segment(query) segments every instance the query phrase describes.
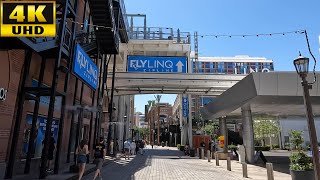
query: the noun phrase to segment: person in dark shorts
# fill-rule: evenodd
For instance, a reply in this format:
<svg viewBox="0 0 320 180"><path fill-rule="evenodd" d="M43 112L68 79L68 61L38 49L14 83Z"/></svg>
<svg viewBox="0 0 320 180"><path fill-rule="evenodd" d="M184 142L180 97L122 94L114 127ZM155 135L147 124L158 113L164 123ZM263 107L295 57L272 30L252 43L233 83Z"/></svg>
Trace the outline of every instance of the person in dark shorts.
<svg viewBox="0 0 320 180"><path fill-rule="evenodd" d="M85 169L85 167L87 160L87 156L89 153L87 142L86 140L82 140L78 146L76 150L77 160L79 167L79 175L78 180L81 180L82 177Z"/></svg>
<svg viewBox="0 0 320 180"><path fill-rule="evenodd" d="M100 179L102 179L101 174L101 170L103 163L104 160L106 155L106 151L104 142L104 138L102 137L101 136L99 141L98 139L94 147L94 162L96 165L96 171L94 176L94 180L95 180L99 175Z"/></svg>
<svg viewBox="0 0 320 180"><path fill-rule="evenodd" d="M135 153L137 156L140 146L140 142L137 141L136 144Z"/></svg>
<svg viewBox="0 0 320 180"><path fill-rule="evenodd" d="M47 171L49 171L49 172L53 170L49 168L51 167L49 166L51 166L54 155L55 145L55 140L53 136L53 133L51 132L49 140L48 156L47 167ZM44 139L42 143L43 145L44 143Z"/></svg>

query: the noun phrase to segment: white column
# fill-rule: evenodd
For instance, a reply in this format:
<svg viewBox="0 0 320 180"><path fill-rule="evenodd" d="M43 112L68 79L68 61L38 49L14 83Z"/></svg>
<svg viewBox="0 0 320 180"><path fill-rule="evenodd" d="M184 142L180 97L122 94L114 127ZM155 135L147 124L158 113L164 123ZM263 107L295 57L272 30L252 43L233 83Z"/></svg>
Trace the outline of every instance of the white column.
<svg viewBox="0 0 320 180"><path fill-rule="evenodd" d="M250 104L246 104L241 107L242 115L243 134L243 143L245 148L246 154L246 158L249 163L254 163L254 139L253 126L253 122L252 117Z"/></svg>
<svg viewBox="0 0 320 180"><path fill-rule="evenodd" d="M193 148L193 142L192 127L192 115L191 108L192 102L191 95L188 95L188 101L189 105L188 108L189 112L188 117L188 137L189 139L188 138L190 148Z"/></svg>

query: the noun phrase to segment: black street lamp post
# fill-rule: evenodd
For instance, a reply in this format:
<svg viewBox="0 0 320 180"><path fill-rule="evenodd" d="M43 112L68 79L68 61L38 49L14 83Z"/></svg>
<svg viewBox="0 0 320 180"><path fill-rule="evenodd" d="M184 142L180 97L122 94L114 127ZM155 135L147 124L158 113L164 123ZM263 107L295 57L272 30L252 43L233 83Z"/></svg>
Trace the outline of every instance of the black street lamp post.
<svg viewBox="0 0 320 180"><path fill-rule="evenodd" d="M310 90L313 86L307 82L306 78L308 73L309 59L309 58L302 57L300 53L298 59L294 60L294 64L297 72L301 78L302 79L302 83L304 95L304 100L308 125L310 139L313 158L313 162L315 171L315 180L319 180L320 173L319 154L318 144L315 126L311 103L310 99L309 88Z"/></svg>

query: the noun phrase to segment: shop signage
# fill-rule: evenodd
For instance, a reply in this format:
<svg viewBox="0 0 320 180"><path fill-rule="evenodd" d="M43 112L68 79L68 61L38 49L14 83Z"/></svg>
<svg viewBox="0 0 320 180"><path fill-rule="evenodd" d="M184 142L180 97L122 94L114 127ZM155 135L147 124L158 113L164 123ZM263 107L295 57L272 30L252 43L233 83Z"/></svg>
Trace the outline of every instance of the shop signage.
<svg viewBox="0 0 320 180"><path fill-rule="evenodd" d="M98 68L95 64L91 59L81 47L78 43L75 48L75 54L74 59L73 70L74 74L78 77L84 82L89 85L89 86L95 90L97 89L98 77Z"/></svg>
<svg viewBox="0 0 320 180"><path fill-rule="evenodd" d="M182 111L183 117L186 117L187 119L188 115L188 111L189 113L188 108L188 97L187 96L183 96L182 99Z"/></svg>
<svg viewBox="0 0 320 180"><path fill-rule="evenodd" d="M130 72L153 72L174 73L186 73L187 71L187 57L168 57L148 56L128 56L127 71Z"/></svg>
<svg viewBox="0 0 320 180"><path fill-rule="evenodd" d="M6 95L8 91L8 90L5 89L0 87L0 101L5 101L6 99Z"/></svg>

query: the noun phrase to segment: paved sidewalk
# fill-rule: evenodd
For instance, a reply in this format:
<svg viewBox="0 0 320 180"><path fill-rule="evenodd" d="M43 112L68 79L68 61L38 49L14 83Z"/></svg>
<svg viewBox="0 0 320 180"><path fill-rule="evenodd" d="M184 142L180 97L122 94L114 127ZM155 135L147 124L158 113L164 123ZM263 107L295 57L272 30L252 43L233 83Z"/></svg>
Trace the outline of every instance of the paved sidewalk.
<svg viewBox="0 0 320 180"><path fill-rule="evenodd" d="M267 172L266 168L254 165L252 165L248 164L247 167L248 171L248 175L249 179L260 180L267 180ZM242 165L240 162L233 160L231 162L231 171L227 171L228 174L232 174L242 177ZM288 174L276 171L274 171L274 179L277 180L291 180L291 176ZM227 161L225 160L220 160L219 162L220 166L216 166L216 162L214 158L210 163L217 169L221 169L225 171L227 170ZM207 160L201 160L204 162L209 163ZM244 178L242 179L246 179L248 178Z"/></svg>
<svg viewBox="0 0 320 180"><path fill-rule="evenodd" d="M201 160L184 156L182 152L177 150L177 148L159 147L155 146L154 149L147 148L144 155L138 155L133 158L129 160L125 160L122 158L119 160L112 162L108 165L102 169L103 179L122 180L170 180L172 179L177 180L181 179L182 180L202 180L206 179L221 180L229 180L242 179L235 174L230 173L225 170L221 168L216 168L213 164L209 164L203 160ZM91 173L83 179L89 180L93 179L94 173Z"/></svg>

